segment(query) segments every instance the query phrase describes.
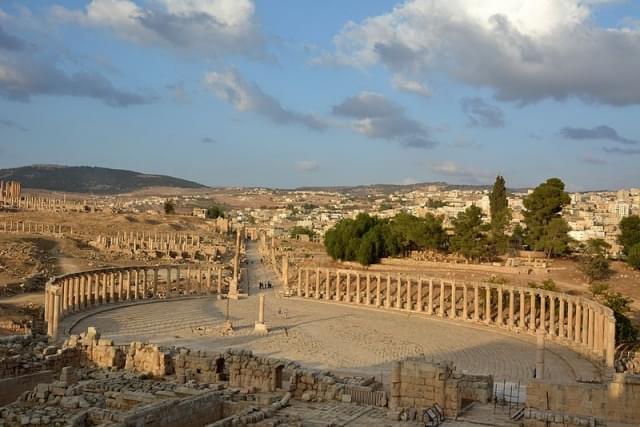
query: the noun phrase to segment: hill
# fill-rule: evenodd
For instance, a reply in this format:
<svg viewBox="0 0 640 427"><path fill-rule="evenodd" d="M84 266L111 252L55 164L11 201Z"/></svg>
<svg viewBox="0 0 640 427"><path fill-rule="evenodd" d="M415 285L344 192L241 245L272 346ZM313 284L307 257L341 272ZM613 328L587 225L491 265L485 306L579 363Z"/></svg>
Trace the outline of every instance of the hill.
<svg viewBox="0 0 640 427"><path fill-rule="evenodd" d="M132 171L95 167L79 166L34 165L9 169L0 169L0 180L13 180L21 182L23 188L76 193L111 194L127 193L153 187L190 188L188 189L205 188L202 184L169 176L144 174Z"/></svg>

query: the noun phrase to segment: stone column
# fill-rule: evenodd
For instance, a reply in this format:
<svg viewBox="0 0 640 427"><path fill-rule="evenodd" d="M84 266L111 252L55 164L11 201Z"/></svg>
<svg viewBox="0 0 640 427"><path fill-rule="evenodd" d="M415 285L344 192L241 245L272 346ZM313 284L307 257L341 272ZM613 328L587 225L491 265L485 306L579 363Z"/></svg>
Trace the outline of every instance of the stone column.
<svg viewBox="0 0 640 427"><path fill-rule="evenodd" d="M297 296L300 297L302 296L302 282L301 284L302 278L302 273L300 269L298 269L297 280Z"/></svg>
<svg viewBox="0 0 640 427"><path fill-rule="evenodd" d="M139 297L138 293L139 281L139 270L138 268L134 268L132 272L133 280L133 299L137 300Z"/></svg>
<svg viewBox="0 0 640 427"><path fill-rule="evenodd" d="M513 293L513 288L509 288L509 320L507 321L509 328L509 329L513 329L514 323L514 318L516 315L516 302L514 301L515 295L514 291Z"/></svg>
<svg viewBox="0 0 640 427"><path fill-rule="evenodd" d="M118 270L117 275L118 285L117 289L118 301L124 301L124 291L125 289L124 285L123 272ZM115 280L115 275L114 278Z"/></svg>
<svg viewBox="0 0 640 427"><path fill-rule="evenodd" d="M498 313L496 321L497 326L503 326L504 324L503 303L503 290L502 286L498 286Z"/></svg>
<svg viewBox="0 0 640 427"><path fill-rule="evenodd" d="M474 284L474 311L473 320L477 322L478 320L479 322L479 288L478 284Z"/></svg>
<svg viewBox="0 0 640 427"><path fill-rule="evenodd" d="M316 278L315 287L315 293L314 297L315 299L319 299L320 297L320 272L319 267L316 271L315 280Z"/></svg>
<svg viewBox="0 0 640 427"><path fill-rule="evenodd" d="M54 294L53 313L53 319L52 336L54 340L57 339L60 317L60 294L57 289Z"/></svg>
<svg viewBox="0 0 640 427"><path fill-rule="evenodd" d="M255 329L254 327L255 332L259 333L264 334L268 333L268 329L265 323L264 317L265 299L265 295L260 293L259 298L259 307L258 320L255 324Z"/></svg>
<svg viewBox="0 0 640 427"><path fill-rule="evenodd" d="M558 330L558 336L563 339L565 338L565 300L562 296L559 299L559 305L560 303L559 309Z"/></svg>
<svg viewBox="0 0 640 427"><path fill-rule="evenodd" d="M391 307L391 280L391 274L387 274L386 281L386 287L385 294L386 292L385 306L387 309Z"/></svg>
<svg viewBox="0 0 640 427"><path fill-rule="evenodd" d="M54 302L55 304L53 290L47 286L45 296L47 308L46 318L47 322L47 335L51 337L53 334L54 329L53 320Z"/></svg>
<svg viewBox="0 0 640 427"><path fill-rule="evenodd" d="M157 267L153 267L152 269L153 273L152 282L151 280L150 287L150 291L154 299L157 295L158 285L158 281L159 271Z"/></svg>
<svg viewBox="0 0 640 427"><path fill-rule="evenodd" d="M575 316L574 338L574 342L578 343L578 344L582 342L582 310L581 301L578 299L575 306L576 307Z"/></svg>
<svg viewBox="0 0 640 427"><path fill-rule="evenodd" d="M485 288L485 322L487 325L491 324L491 288L487 285Z"/></svg>
<svg viewBox="0 0 640 427"><path fill-rule="evenodd" d="M574 337L573 336L573 321L574 323L573 314L573 306L574 308L573 298L569 298L567 301L568 308L567 321L567 338L569 341L573 341Z"/></svg>
<svg viewBox="0 0 640 427"><path fill-rule="evenodd" d="M62 313L63 315L67 313L69 308L68 307L69 284L67 279L63 279L62 282Z"/></svg>
<svg viewBox="0 0 640 427"><path fill-rule="evenodd" d="M424 311L423 298L423 280L421 276L417 280L417 296L416 309L419 313Z"/></svg>
<svg viewBox="0 0 640 427"><path fill-rule="evenodd" d="M330 270L326 268L325 272L325 276L326 280L325 285L325 292L324 299L327 300L331 299L330 297L331 287L331 283Z"/></svg>
<svg viewBox="0 0 640 427"><path fill-rule="evenodd" d="M451 309L449 313L449 318L451 319L455 319L457 314L457 304L456 289L456 285L455 281L451 283Z"/></svg>
<svg viewBox="0 0 640 427"><path fill-rule="evenodd" d="M410 312L413 308L412 293L412 281L410 275L406 280L406 304L405 309Z"/></svg>
<svg viewBox="0 0 640 427"><path fill-rule="evenodd" d="M402 280L400 275L397 276L396 293L396 308L401 309L402 307L401 292Z"/></svg>
<svg viewBox="0 0 640 427"><path fill-rule="evenodd" d="M539 328L546 332L546 294L543 290L540 293L540 324Z"/></svg>
<svg viewBox="0 0 640 427"><path fill-rule="evenodd" d="M148 276L148 269L149 268L145 267L142 271L143 275L142 290L142 299L146 299L147 297ZM210 270L209 268L208 273L210 276Z"/></svg>
<svg viewBox="0 0 640 427"><path fill-rule="evenodd" d="M582 310L582 342L583 346L588 346L589 344L589 308L585 305L583 305Z"/></svg>
<svg viewBox="0 0 640 427"><path fill-rule="evenodd" d="M444 317L445 294L445 289L444 282L441 278L440 283L439 308L438 315L440 317Z"/></svg>
<svg viewBox="0 0 640 427"><path fill-rule="evenodd" d="M175 266L176 274L176 295L179 296L181 279L181 271L180 266ZM235 281L231 284L235 285L235 292L232 290L230 290L229 294L237 294L239 282L238 279L239 276L237 276ZM239 268L239 258L240 257L236 258L236 263L238 263L237 267ZM239 275L239 271L237 274Z"/></svg>
<svg viewBox="0 0 640 427"><path fill-rule="evenodd" d="M370 274L371 273L367 272L366 277L366 295L365 293L366 299L366 305L370 305L371 303L371 281Z"/></svg>
<svg viewBox="0 0 640 427"><path fill-rule="evenodd" d="M83 311L87 306L86 301L86 278L85 274L82 274L79 278L80 284L79 282L80 294L80 307Z"/></svg>
<svg viewBox="0 0 640 427"><path fill-rule="evenodd" d="M377 274L376 281L376 307L380 307L381 305L381 275L379 274Z"/></svg>
<svg viewBox="0 0 640 427"><path fill-rule="evenodd" d="M222 269L220 266L217 271L217 287L219 297L221 295L222 295L223 290L222 283Z"/></svg>
<svg viewBox="0 0 640 427"><path fill-rule="evenodd" d="M105 304L107 301L107 290L106 277L106 273L99 273L102 280L102 304Z"/></svg>
<svg viewBox="0 0 640 427"><path fill-rule="evenodd" d="M73 282L73 311L76 312L80 310L80 276L76 276L72 278Z"/></svg>
<svg viewBox="0 0 640 427"><path fill-rule="evenodd" d="M594 312L593 308L588 306L587 309L588 309L587 324L587 347L591 350L593 350L594 346Z"/></svg>
<svg viewBox="0 0 640 427"><path fill-rule="evenodd" d="M549 334L550 334L552 338L556 335L555 330L555 297L552 293L549 296Z"/></svg>
<svg viewBox="0 0 640 427"><path fill-rule="evenodd" d="M601 314L599 310L594 310L594 342L593 349L598 355L602 355L602 351L603 347L602 346L603 342L602 331L602 318Z"/></svg>
<svg viewBox="0 0 640 427"><path fill-rule="evenodd" d="M114 272L109 272L107 275L107 280L109 283L110 299L110 303L114 303L115 301L115 279Z"/></svg>
<svg viewBox="0 0 640 427"><path fill-rule="evenodd" d="M305 297L308 298L310 297L310 273L309 269L305 269Z"/></svg>
<svg viewBox="0 0 640 427"><path fill-rule="evenodd" d="M538 330L537 335L536 361L536 371L535 379L544 379L545 375L545 334L543 330Z"/></svg>
<svg viewBox="0 0 640 427"><path fill-rule="evenodd" d="M126 272L127 276L127 286L124 292L125 292L125 297L127 300L128 302L131 298L131 270L127 270Z"/></svg>
<svg viewBox="0 0 640 427"><path fill-rule="evenodd" d="M467 294L468 292L467 285L463 284L463 309L462 316L464 321L468 320L468 298Z"/></svg>
<svg viewBox="0 0 640 427"><path fill-rule="evenodd" d="M434 286L433 279L429 277L428 301L427 308L427 314L432 316L433 312L433 300Z"/></svg>
<svg viewBox="0 0 640 427"><path fill-rule="evenodd" d="M525 328L526 304L524 290L520 288L519 293L519 301L520 315L519 321L518 323L519 325L518 329L524 332Z"/></svg>
<svg viewBox="0 0 640 427"><path fill-rule="evenodd" d="M606 354L605 358L606 362L606 366L610 369L613 369L614 365L615 349L615 318L611 315L607 317L606 324Z"/></svg>
<svg viewBox="0 0 640 427"><path fill-rule="evenodd" d="M339 302L340 300L341 302L341 282L340 271L336 271L336 277L335 292L335 296L334 300Z"/></svg>
<svg viewBox="0 0 640 427"><path fill-rule="evenodd" d="M289 286L289 262L288 257L287 255L283 255L282 262L282 276L284 289L287 290Z"/></svg>
<svg viewBox="0 0 640 427"><path fill-rule="evenodd" d="M534 290L530 290L530 315L529 330L532 332L536 330L537 328L536 321L537 317L536 308L536 291Z"/></svg>

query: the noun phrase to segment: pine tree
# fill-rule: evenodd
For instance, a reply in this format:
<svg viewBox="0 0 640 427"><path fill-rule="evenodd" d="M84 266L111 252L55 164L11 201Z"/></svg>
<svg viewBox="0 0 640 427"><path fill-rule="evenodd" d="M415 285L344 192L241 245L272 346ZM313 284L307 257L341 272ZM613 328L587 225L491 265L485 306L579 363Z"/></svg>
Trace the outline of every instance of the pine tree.
<svg viewBox="0 0 640 427"><path fill-rule="evenodd" d="M502 254L506 253L509 245L509 241L506 235L506 229L511 219L511 212L508 206L507 193L505 183L505 179L499 175L496 179L489 197L490 199L490 210L491 220L490 224L491 234L491 241L494 246L497 253Z"/></svg>

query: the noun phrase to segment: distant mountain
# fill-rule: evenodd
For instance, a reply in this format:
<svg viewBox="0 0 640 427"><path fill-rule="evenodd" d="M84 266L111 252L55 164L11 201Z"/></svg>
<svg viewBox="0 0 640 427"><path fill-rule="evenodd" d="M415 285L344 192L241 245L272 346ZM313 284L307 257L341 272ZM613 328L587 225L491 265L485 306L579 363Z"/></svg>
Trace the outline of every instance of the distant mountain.
<svg viewBox="0 0 640 427"><path fill-rule="evenodd" d="M21 182L23 188L76 193L111 194L127 193L152 187L167 187L192 189L205 188L202 184L168 176L145 174L133 171L83 166L34 165L9 169L0 169L0 180L13 180Z"/></svg>

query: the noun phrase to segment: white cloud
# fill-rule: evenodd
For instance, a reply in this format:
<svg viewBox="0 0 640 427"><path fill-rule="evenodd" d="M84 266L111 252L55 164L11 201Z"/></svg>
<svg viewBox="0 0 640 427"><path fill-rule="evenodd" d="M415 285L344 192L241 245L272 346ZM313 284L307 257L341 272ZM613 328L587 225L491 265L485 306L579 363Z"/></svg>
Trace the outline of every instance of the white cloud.
<svg viewBox="0 0 640 427"><path fill-rule="evenodd" d="M257 84L248 82L234 69L230 69L224 72L208 72L204 78L204 84L219 98L232 105L239 112L252 112L261 115L278 124L299 124L313 130L323 130L327 128L325 121L314 115L301 113L284 108L276 98L263 92Z"/></svg>
<svg viewBox="0 0 640 427"><path fill-rule="evenodd" d="M476 87L492 87L499 99L527 103L547 98L562 99L574 96L588 100L617 105L640 104L640 86L636 84L640 69L640 30L632 26L623 28L602 28L591 20L592 4L579 0L408 0L382 15L368 18L360 23L349 22L334 38L335 52L320 58L320 62L329 62L358 67L368 67L383 63L394 75L420 76L422 81L435 71L443 70L455 79Z"/></svg>
<svg viewBox="0 0 640 427"><path fill-rule="evenodd" d="M476 183L487 182L492 178L492 174L486 171L472 167L468 167L451 161L444 161L431 164L430 167L431 171L440 176L452 178L457 178Z"/></svg>
<svg viewBox="0 0 640 427"><path fill-rule="evenodd" d="M255 15L255 7L252 0L150 0L144 3L144 7L131 0L92 0L84 10L65 8L61 6L55 6L51 9L53 17L61 21L78 23L83 25L107 29L118 37L140 44L157 44L183 50L214 54L237 53L259 56L263 55L264 42Z"/></svg>
<svg viewBox="0 0 640 427"><path fill-rule="evenodd" d="M433 148L437 143L432 139L428 128L421 123L408 117L403 108L391 102L381 94L370 92L363 92L357 95L347 98L341 103L332 108L332 114L352 119L351 126L354 131L370 138L390 140L399 142L403 146L417 148Z"/></svg>
<svg viewBox="0 0 640 427"><path fill-rule="evenodd" d="M302 161L297 161L295 164L295 168L297 171L304 172L311 172L316 171L319 169L319 165L316 161L308 160L300 160Z"/></svg>
<svg viewBox="0 0 640 427"><path fill-rule="evenodd" d="M408 79L400 74L395 74L392 78L392 85L395 90L414 94L425 97L430 97L431 93L429 89L423 84L415 80Z"/></svg>

